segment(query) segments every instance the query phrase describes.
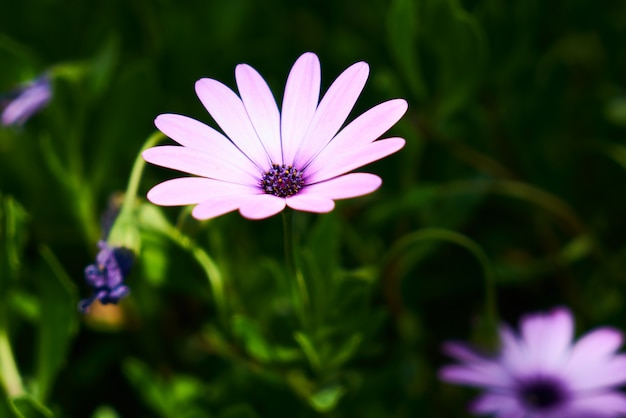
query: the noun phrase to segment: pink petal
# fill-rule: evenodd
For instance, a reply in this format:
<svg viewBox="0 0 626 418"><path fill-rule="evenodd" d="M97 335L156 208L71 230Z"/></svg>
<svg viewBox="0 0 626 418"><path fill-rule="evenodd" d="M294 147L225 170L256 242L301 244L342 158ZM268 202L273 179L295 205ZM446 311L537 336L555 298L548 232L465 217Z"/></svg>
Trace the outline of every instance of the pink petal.
<svg viewBox="0 0 626 418"><path fill-rule="evenodd" d="M526 315L520 322L521 338L526 349L527 363L530 367L535 368L539 371L552 371L560 368L562 364L567 358L573 334L573 319L569 310L563 309L557 309L548 314L536 314Z"/></svg>
<svg viewBox="0 0 626 418"><path fill-rule="evenodd" d="M486 358L478 354L464 343L456 342L448 342L443 344L443 351L448 355L460 361L468 363L479 362L483 362L487 360Z"/></svg>
<svg viewBox="0 0 626 418"><path fill-rule="evenodd" d="M405 145L405 140L401 138L389 138L374 142L358 148L348 150L342 154L336 155L328 154L325 149L319 155L304 172L305 174L305 183L310 184L317 183L340 175L385 157L401 149Z"/></svg>
<svg viewBox="0 0 626 418"><path fill-rule="evenodd" d="M626 355L620 355L603 359L602 358L592 357L580 363L571 365L563 370L563 374L567 377L570 382L570 386L575 390L591 390L621 385L626 383Z"/></svg>
<svg viewBox="0 0 626 418"><path fill-rule="evenodd" d="M583 418L592 417L614 417L619 415L626 414L626 395L618 392L607 392L593 395L581 396L575 397L572 401L570 409L574 412L578 413L577 417Z"/></svg>
<svg viewBox="0 0 626 418"><path fill-rule="evenodd" d="M553 370L560 367L568 358L570 347L572 343L574 328L574 321L571 312L564 308L557 308L548 314L535 316L522 321L521 327L522 337L529 351L529 355L537 360L540 370Z"/></svg>
<svg viewBox="0 0 626 418"><path fill-rule="evenodd" d="M287 205L293 209L302 211L318 213L326 213L332 211L335 205L332 199L322 196L311 194L307 194L303 188L297 195L285 198Z"/></svg>
<svg viewBox="0 0 626 418"><path fill-rule="evenodd" d="M171 114L161 114L155 120L155 124L158 129L166 135L187 148L204 152L217 156L220 160L225 161L237 166L241 170L246 172L255 177L259 175L260 171L230 140L220 133L209 126L196 120L183 115Z"/></svg>
<svg viewBox="0 0 626 418"><path fill-rule="evenodd" d="M482 387L492 387L505 388L511 385L511 378L501 366L495 362L483 361L475 363L469 363L465 365L451 365L442 367L439 372L439 378L444 381Z"/></svg>
<svg viewBox="0 0 626 418"><path fill-rule="evenodd" d="M145 161L164 167L204 177L242 184L255 185L258 183L258 178L253 177L249 173L242 171L240 167L234 165L229 161L222 159L220 155L206 153L180 146L158 146L143 151L142 156Z"/></svg>
<svg viewBox="0 0 626 418"><path fill-rule="evenodd" d="M207 110L225 133L241 151L253 161L260 169L264 170L269 166L271 162L268 155L255 131L245 108L241 100L233 91L223 84L216 80L205 78L196 81L196 93Z"/></svg>
<svg viewBox="0 0 626 418"><path fill-rule="evenodd" d="M306 188L307 193L324 196L334 200L351 198L364 195L372 192L379 188L382 183L382 179L376 175L368 173L352 173L308 186Z"/></svg>
<svg viewBox="0 0 626 418"><path fill-rule="evenodd" d="M286 205L285 199L273 195L265 194L260 194L258 195L252 196L242 203L239 209L242 216L249 219L263 219L275 215L284 209Z"/></svg>
<svg viewBox="0 0 626 418"><path fill-rule="evenodd" d="M309 52L300 56L293 66L287 79L283 100L281 122L281 131L283 158L284 163L288 164L294 160L295 155L315 113L319 98L321 74L319 59L315 54Z"/></svg>
<svg viewBox="0 0 626 418"><path fill-rule="evenodd" d="M535 367L529 356L527 348L524 344L507 324L501 327L499 332L501 341L502 348L501 349L500 360L503 366L513 374L525 374L530 367Z"/></svg>
<svg viewBox="0 0 626 418"><path fill-rule="evenodd" d="M362 90L369 74L369 66L364 62L358 62L347 69L335 80L321 100L309 127L299 147L292 165L303 167L326 146L339 130L347 118ZM289 164L289 159L284 161Z"/></svg>
<svg viewBox="0 0 626 418"><path fill-rule="evenodd" d="M211 199L200 203L193 209L192 214L193 217L199 220L204 220L217 217L235 210L239 208L242 203L246 200L247 196L231 195Z"/></svg>
<svg viewBox="0 0 626 418"><path fill-rule="evenodd" d="M336 155L345 153L351 149L360 147L372 142L378 138L393 126L405 113L408 107L407 102L402 99L395 99L380 104L364 113L340 131L323 150L324 155Z"/></svg>
<svg viewBox="0 0 626 418"><path fill-rule="evenodd" d="M30 85L19 88L20 92L18 96L9 102L1 113L1 124L6 126L23 124L38 111L48 104L52 97L52 92L49 80L45 76L33 81Z"/></svg>
<svg viewBox="0 0 626 418"><path fill-rule="evenodd" d="M148 200L155 204L165 206L187 205L199 203L220 196L236 194L250 194L255 192L254 188L227 182L199 177L185 177L165 181L155 186L148 192L147 196Z"/></svg>
<svg viewBox="0 0 626 418"><path fill-rule="evenodd" d="M492 413L497 414L497 417L516 418L523 418L527 416L527 410L520 404L516 398L510 395L504 394L486 393L474 401L469 409L475 414L487 414Z"/></svg>
<svg viewBox="0 0 626 418"><path fill-rule="evenodd" d="M590 358L605 358L615 353L623 343L623 334L618 330L608 327L604 327L589 332L580 338L576 343L572 349L569 361L569 366L574 367L578 363L584 363Z"/></svg>
<svg viewBox="0 0 626 418"><path fill-rule="evenodd" d="M240 95L246 110L256 132L269 156L274 163L282 164L282 158L280 124L280 114L275 100L269 87L265 81L256 70L246 64L241 64L236 67L236 80Z"/></svg>

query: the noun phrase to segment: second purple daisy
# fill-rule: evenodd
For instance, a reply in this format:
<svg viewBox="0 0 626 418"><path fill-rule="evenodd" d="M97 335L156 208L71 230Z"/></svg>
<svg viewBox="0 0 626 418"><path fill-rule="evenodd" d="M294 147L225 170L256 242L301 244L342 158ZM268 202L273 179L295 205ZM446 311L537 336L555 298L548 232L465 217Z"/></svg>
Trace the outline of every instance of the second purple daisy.
<svg viewBox="0 0 626 418"><path fill-rule="evenodd" d="M626 395L615 388L626 383L626 355L616 353L623 341L622 333L606 326L590 332L573 343L574 323L571 312L564 308L557 308L549 313L528 315L521 320L519 336L506 326L500 330L501 347L497 356L489 357L479 354L462 343L448 343L444 350L462 364L445 366L440 372L440 378L444 381L483 388L485 392L471 405L471 411L476 414L490 414L500 418L611 418L626 415Z"/></svg>

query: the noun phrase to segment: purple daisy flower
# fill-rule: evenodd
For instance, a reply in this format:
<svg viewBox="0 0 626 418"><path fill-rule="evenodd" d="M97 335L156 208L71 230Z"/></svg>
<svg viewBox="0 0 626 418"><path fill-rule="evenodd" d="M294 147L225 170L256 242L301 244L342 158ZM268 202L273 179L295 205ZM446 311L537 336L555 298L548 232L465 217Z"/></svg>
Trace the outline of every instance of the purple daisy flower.
<svg viewBox="0 0 626 418"><path fill-rule="evenodd" d="M79 302L78 308L80 312L86 312L92 303L98 300L103 304L107 304L112 303L117 304L119 300L128 294L130 290L124 283L124 279L129 273L134 261L134 255L131 250L121 247L109 247L106 242L100 241L98 244L100 250L96 257L96 263L87 266L85 270L85 277L88 284L94 288L94 293L90 298L84 299Z"/></svg>
<svg viewBox="0 0 626 418"><path fill-rule="evenodd" d="M407 102L401 99L387 101L371 109L340 130L351 111L367 80L369 68L365 62L359 62L346 69L333 83L319 101L321 72L318 57L312 53L305 53L296 61L289 74L280 111L266 82L253 68L245 64L237 65L235 73L239 96L219 81L207 78L196 81L196 92L202 103L225 134L189 117L173 114L159 115L154 122L157 128L183 146L159 146L144 151L142 155L147 162L199 176L172 179L153 187L148 194L149 201L162 206L197 205L191 214L198 219L209 219L238 209L243 216L250 219L262 219L277 214L287 206L297 210L321 213L332 211L335 200L355 197L371 193L382 184L381 178L371 173L348 173L355 169L394 153L404 146L405 140L401 138L376 139L393 126L407 110Z"/></svg>
<svg viewBox="0 0 626 418"><path fill-rule="evenodd" d="M595 329L573 343L574 322L571 312L564 308L558 308L547 314L534 314L524 317L520 322L521 335L517 335L506 325L500 331L501 347L498 357L488 357L478 354L462 343L447 343L444 350L463 364L443 367L440 372L440 378L445 381L484 388L486 392L471 404L471 411L476 414L490 414L502 418L605 418L621 416L626 413L626 395L614 388L626 382L626 355L616 353L623 341L622 332L606 327Z"/></svg>
<svg viewBox="0 0 626 418"><path fill-rule="evenodd" d="M48 76L44 75L14 90L0 96L0 108L3 108L0 119L3 126L21 126L36 113L48 104L52 96L52 87Z"/></svg>

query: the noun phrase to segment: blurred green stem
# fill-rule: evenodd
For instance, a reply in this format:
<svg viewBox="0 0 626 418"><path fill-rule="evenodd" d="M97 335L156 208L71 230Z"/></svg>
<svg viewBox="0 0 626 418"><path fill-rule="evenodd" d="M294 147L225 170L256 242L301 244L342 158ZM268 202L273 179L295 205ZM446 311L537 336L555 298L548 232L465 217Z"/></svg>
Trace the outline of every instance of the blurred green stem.
<svg viewBox="0 0 626 418"><path fill-rule="evenodd" d="M294 299L298 294L299 302L299 312L303 328L308 330L311 324L310 317L310 299L307 285L302 271L297 267L297 263L295 257L295 242L293 224L294 211L288 208L282 212L284 239L285 260L291 278L290 282L295 289L294 293Z"/></svg>
<svg viewBox="0 0 626 418"><path fill-rule="evenodd" d="M479 180L463 180L450 183L441 189L443 193L457 193L461 194L478 190L483 190L495 194L519 199L534 204L552 214L559 220L566 231L573 235L580 235L585 234L588 229L578 214L561 198L545 190L523 182L511 180Z"/></svg>
<svg viewBox="0 0 626 418"><path fill-rule="evenodd" d="M7 313L5 307L0 307L0 378L7 394L10 397L19 396L24 394L24 390L19 372L18 371L8 335L6 315Z"/></svg>
<svg viewBox="0 0 626 418"><path fill-rule="evenodd" d="M495 290L496 286L495 276L489 259L484 251L477 243L466 236L458 233L454 231L440 228L425 228L409 234L397 241L387 254L383 264L386 265L403 251L412 246L424 240L436 240L449 242L460 246L466 249L474 256L481 266L484 274L485 307L484 314L485 318L484 325L485 338L491 343L496 341L497 324L498 320L496 294Z"/></svg>
<svg viewBox="0 0 626 418"><path fill-rule="evenodd" d="M77 218L85 236L86 241L90 243L97 241L99 236L97 225L99 225L95 216L93 193L92 188L82 175L73 171L71 167L63 162L54 148L52 139L48 136L42 136L41 143L44 158L51 172L65 188L71 199L73 212Z"/></svg>

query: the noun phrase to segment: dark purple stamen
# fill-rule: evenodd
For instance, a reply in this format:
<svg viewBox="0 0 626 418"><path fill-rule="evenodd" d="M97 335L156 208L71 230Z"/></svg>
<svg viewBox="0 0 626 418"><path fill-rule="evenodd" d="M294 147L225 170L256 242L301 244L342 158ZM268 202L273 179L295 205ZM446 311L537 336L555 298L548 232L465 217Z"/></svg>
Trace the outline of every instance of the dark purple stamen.
<svg viewBox="0 0 626 418"><path fill-rule="evenodd" d="M560 382L552 378L543 376L537 376L520 383L518 390L519 397L523 403L533 410L540 411L547 411L560 406L566 401L568 396L566 390Z"/></svg>
<svg viewBox="0 0 626 418"><path fill-rule="evenodd" d="M302 172L290 166L273 164L269 171L265 173L260 183L261 186L265 193L274 195L278 197L287 197L296 194L303 187L304 183L302 176Z"/></svg>

